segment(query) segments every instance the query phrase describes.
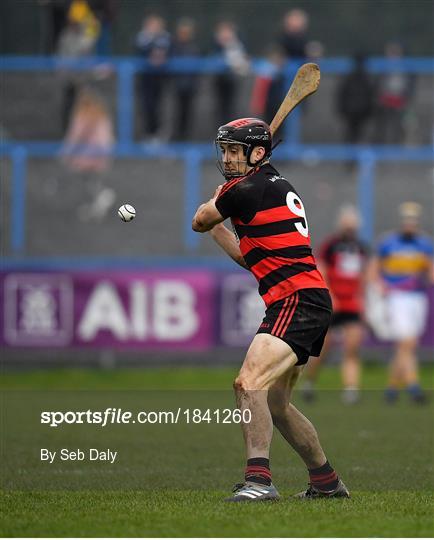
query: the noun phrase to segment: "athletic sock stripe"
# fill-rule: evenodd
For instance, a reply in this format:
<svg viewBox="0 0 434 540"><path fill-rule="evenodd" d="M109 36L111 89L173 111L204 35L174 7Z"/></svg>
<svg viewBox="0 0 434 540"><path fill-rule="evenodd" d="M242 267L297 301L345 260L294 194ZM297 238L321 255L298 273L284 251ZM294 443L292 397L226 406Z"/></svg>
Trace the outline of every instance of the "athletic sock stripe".
<svg viewBox="0 0 434 540"><path fill-rule="evenodd" d="M294 314L296 308L298 304L298 292L295 293L295 298L291 310L290 314L286 321L282 330L279 337L284 336L289 325L291 321Z"/></svg>
<svg viewBox="0 0 434 540"><path fill-rule="evenodd" d="M247 466L245 470L247 472L255 471L259 471L270 472L270 471L269 467L261 466L257 465L253 465L251 466Z"/></svg>
<svg viewBox="0 0 434 540"><path fill-rule="evenodd" d="M312 481L311 483L316 486L322 486L330 484L337 482L338 478L339 477L335 477L327 480L321 481Z"/></svg>
<svg viewBox="0 0 434 540"><path fill-rule="evenodd" d="M330 473L322 475L314 475L310 476L311 481L316 483L321 482L326 482L333 479L337 478L337 475L335 471L331 472L333 473Z"/></svg>
<svg viewBox="0 0 434 540"><path fill-rule="evenodd" d="M285 312L285 309L289 300L288 296L285 300L284 304L280 312L276 322L271 332L273 335L276 329L279 324L284 312Z"/></svg>
<svg viewBox="0 0 434 540"><path fill-rule="evenodd" d="M291 295L287 310L287 311L278 328L275 335L278 337L280 337L283 335L282 330L285 326L286 322L290 316L295 300L295 294Z"/></svg>
<svg viewBox="0 0 434 540"><path fill-rule="evenodd" d="M260 469L253 469L249 471L244 472L246 476L259 474L265 476L271 476L271 472L266 470Z"/></svg>
<svg viewBox="0 0 434 540"><path fill-rule="evenodd" d="M246 477L251 476L258 476L256 475L267 477L271 477L271 472L269 471L257 470L254 470L250 471L246 471L245 474Z"/></svg>

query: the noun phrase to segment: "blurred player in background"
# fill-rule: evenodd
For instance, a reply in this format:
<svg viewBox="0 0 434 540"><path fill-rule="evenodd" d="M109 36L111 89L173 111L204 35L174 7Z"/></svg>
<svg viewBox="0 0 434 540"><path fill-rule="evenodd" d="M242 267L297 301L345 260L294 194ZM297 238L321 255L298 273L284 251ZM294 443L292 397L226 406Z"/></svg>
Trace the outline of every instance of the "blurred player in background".
<svg viewBox="0 0 434 540"><path fill-rule="evenodd" d="M265 316L251 344L234 385L238 407L243 411L250 411L252 421L242 423L247 459L244 482L236 485L232 496L226 501L235 502L279 499L279 495L272 483L269 456L274 424L286 440L305 462L309 475L309 488L297 496L304 498L331 497L349 497L348 491L329 463L320 444L315 428L290 402L291 391L310 355L316 356L320 354L331 316L331 299L325 283L317 268L311 249L307 219L302 201L292 186L269 162L272 151L272 138L269 126L260 119L245 118L233 121L219 128L216 140L217 149L221 156L220 167L227 184L218 187L212 199L199 207L193 219L192 228L198 232L210 231L213 238L231 258L254 274L259 283L259 292L267 307ZM230 217L236 234L228 230L221 222Z"/></svg>
<svg viewBox="0 0 434 540"><path fill-rule="evenodd" d="M341 371L342 381L344 389L342 398L345 403L355 403L359 400L360 377L360 360L359 351L363 335L363 326L362 321L363 313L364 277L367 266L369 247L359 238L360 218L357 209L349 204L341 208L338 218L336 233L323 244L320 249L320 269L325 278L332 296L333 308L333 314L331 322L331 330L341 330L343 343L343 354ZM315 398L314 384L318 376L319 369L330 346L333 337L330 330L326 337L321 357L310 360L306 372L306 378L303 389L303 396L308 402Z"/></svg>
<svg viewBox="0 0 434 540"><path fill-rule="evenodd" d="M405 202L399 208L401 225L398 231L387 234L379 244L370 272L372 281L385 297L390 336L395 343L395 352L390 365L388 387L385 393L385 398L388 403L393 403L397 400L399 389L405 387L413 401L417 403L426 403L426 397L419 384L417 353L418 344L426 325L428 312L428 302L426 290L428 284L434 282L433 247L432 240L420 230L421 205L413 202Z"/></svg>

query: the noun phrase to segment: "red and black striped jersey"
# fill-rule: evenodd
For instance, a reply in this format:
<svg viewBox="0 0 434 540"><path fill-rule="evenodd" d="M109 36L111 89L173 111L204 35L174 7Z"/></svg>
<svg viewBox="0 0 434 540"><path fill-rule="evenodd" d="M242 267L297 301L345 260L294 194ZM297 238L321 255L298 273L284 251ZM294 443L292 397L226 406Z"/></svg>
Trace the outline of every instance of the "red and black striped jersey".
<svg viewBox="0 0 434 540"><path fill-rule="evenodd" d="M328 288L317 268L311 248L307 221L303 204L294 187L269 164L265 164L244 177L234 179L224 185L215 203L218 210L224 218L230 217L239 240L240 250L248 267L259 282L259 292L267 306L290 295L299 289Z"/></svg>
<svg viewBox="0 0 434 540"><path fill-rule="evenodd" d="M332 296L334 310L338 312L353 312L360 313L363 306L363 279L369 255L369 247L357 237L347 237L341 234L336 234L325 241L320 248L319 258L323 265L327 282Z"/></svg>

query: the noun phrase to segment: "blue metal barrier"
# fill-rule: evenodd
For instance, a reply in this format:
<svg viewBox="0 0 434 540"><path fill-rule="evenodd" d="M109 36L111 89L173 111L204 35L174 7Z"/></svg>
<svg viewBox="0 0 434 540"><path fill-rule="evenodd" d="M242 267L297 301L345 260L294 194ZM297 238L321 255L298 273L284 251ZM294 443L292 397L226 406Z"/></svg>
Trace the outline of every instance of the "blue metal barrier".
<svg viewBox="0 0 434 540"><path fill-rule="evenodd" d="M379 147L330 145L285 145L278 146L275 153L276 160L302 160L306 157L327 161L341 161L356 160L359 165L359 170L357 191L359 208L364 222L363 235L366 241L371 242L373 238L374 222L374 183L375 166L378 161L434 161L434 147L407 148L388 146ZM204 144L180 144L156 145L117 145L112 152L113 157L147 159L166 157L183 160L185 165L184 188L184 244L191 252L199 246L201 236L191 230L191 219L200 201L200 191L201 165L204 160L210 160L215 157L213 146ZM23 253L25 246L26 214L25 209L26 157L58 157L62 146L58 143L24 143L18 144L6 143L0 145L0 156L11 156L13 165L13 186L11 200L12 223L10 243L13 254Z"/></svg>
<svg viewBox="0 0 434 540"><path fill-rule="evenodd" d="M118 125L118 142L111 155L117 158L140 158L145 159L167 157L182 159L185 165L184 242L188 250L196 250L201 237L191 230L191 218L199 202L201 165L203 161L214 157L212 144L176 143L164 145L138 145L133 142L133 105L134 77L136 73L150 69L149 65L145 60L134 57L99 57L76 60L54 57L27 57L1 56L0 61L0 72L22 71L88 70L103 65L114 70L118 77L117 105ZM365 224L364 235L367 241L372 241L373 229L375 165L379 161L434 161L434 147L407 148L388 146L316 145L303 145L299 143L300 121L299 111L295 110L285 124L286 142L278 147L275 153L276 160L298 160L307 155L329 161L356 160L359 165L358 188L358 203ZM13 167L12 176L13 187L11 191L11 223L10 244L12 252L17 255L25 251L25 221L26 165L27 157L58 157L61 147L60 143L44 142L9 141L0 144L0 156L11 157ZM434 58L408 58L392 61L381 58L372 58L367 61L367 68L372 74L397 71L412 73L434 74ZM169 60L166 70L171 73L216 73L228 69L220 57L200 58L181 58ZM322 73L342 74L348 72L352 64L350 58L323 59L319 62ZM289 62L285 68L289 84L300 63ZM252 60L251 67L253 73L259 73L264 60Z"/></svg>

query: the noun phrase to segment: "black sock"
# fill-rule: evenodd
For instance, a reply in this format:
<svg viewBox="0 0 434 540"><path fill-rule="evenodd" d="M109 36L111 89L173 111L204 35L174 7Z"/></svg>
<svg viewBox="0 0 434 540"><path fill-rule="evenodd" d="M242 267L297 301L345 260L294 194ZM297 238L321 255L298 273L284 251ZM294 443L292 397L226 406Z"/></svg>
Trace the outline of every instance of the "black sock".
<svg viewBox="0 0 434 540"><path fill-rule="evenodd" d="M269 459L265 458L252 458L247 460L247 465L245 471L245 482L253 482L267 486L271 485L271 473L269 465Z"/></svg>
<svg viewBox="0 0 434 540"><path fill-rule="evenodd" d="M311 485L321 491L333 491L338 485L339 479L335 471L331 466L327 460L323 466L313 469L308 469L310 480Z"/></svg>

